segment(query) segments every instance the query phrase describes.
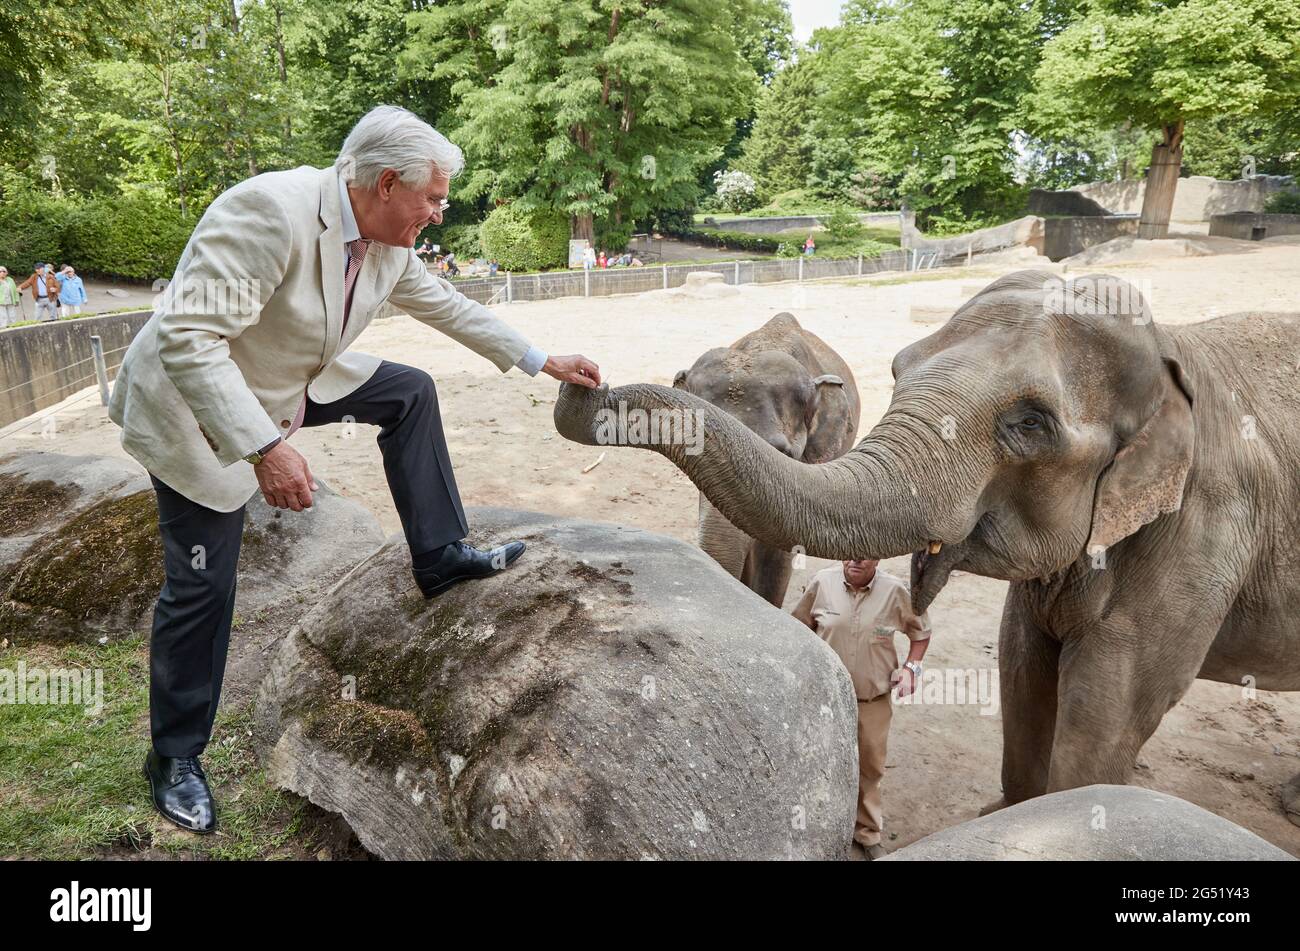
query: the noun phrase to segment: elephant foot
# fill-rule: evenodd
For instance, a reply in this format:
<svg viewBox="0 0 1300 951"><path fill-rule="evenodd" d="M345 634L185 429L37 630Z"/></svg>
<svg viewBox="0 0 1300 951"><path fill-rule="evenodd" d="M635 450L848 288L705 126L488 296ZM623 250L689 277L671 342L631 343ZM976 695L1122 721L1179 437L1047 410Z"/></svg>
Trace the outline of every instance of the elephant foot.
<svg viewBox="0 0 1300 951"><path fill-rule="evenodd" d="M1295 825L1300 826L1300 774L1298 774L1283 786L1281 794L1282 805L1287 819Z"/></svg>
<svg viewBox="0 0 1300 951"><path fill-rule="evenodd" d="M1005 796L984 805L979 811L978 815L982 817L1005 808L1010 804L1005 800Z"/></svg>

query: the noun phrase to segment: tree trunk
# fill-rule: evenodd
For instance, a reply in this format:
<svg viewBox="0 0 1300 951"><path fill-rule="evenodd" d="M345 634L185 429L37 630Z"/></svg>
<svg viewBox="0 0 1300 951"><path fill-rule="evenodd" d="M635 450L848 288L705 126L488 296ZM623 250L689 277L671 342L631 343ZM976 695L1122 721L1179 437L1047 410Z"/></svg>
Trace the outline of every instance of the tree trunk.
<svg viewBox="0 0 1300 951"><path fill-rule="evenodd" d="M594 218L591 212L572 216L571 223L571 239L576 240L583 240L594 241Z"/></svg>
<svg viewBox="0 0 1300 951"><path fill-rule="evenodd" d="M1162 239L1167 237L1181 165L1183 138L1183 122L1180 118L1176 123L1163 126L1164 141L1153 145L1151 164L1147 176L1137 238L1142 239Z"/></svg>

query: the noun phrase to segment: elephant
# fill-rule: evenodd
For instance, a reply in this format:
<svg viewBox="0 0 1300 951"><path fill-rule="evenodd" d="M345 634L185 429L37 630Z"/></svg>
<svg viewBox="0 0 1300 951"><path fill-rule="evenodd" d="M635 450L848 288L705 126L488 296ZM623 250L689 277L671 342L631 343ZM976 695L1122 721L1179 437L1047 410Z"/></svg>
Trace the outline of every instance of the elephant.
<svg viewBox="0 0 1300 951"><path fill-rule="evenodd" d="M893 357L894 392L884 416L854 448L835 461L812 467L781 454L733 419L680 390L644 385L587 391L564 385L553 413L558 430L568 439L589 443L591 413L613 398L633 406L682 405L704 413L702 450L689 456L673 445L652 446L676 464L732 523L765 543L828 558L911 556L913 609L920 613L933 601L954 569L1010 581L999 633L999 681L1003 716L1002 797L992 808L1087 784L1127 784L1142 746L1196 678L1283 692L1300 688L1300 398L1294 382L1300 347L1300 314L1243 313L1188 325L1157 325L1138 290L1107 274L1066 279L1033 269L1002 276L967 301L937 330ZM1299 776L1281 794L1289 819L1300 817Z"/></svg>
<svg viewBox="0 0 1300 951"><path fill-rule="evenodd" d="M856 439L861 404L850 368L822 339L801 327L794 315L781 313L731 345L707 350L689 369L677 372L673 386L699 397L734 416L783 454L806 463L822 463L843 455ZM698 544L727 571L760 596L780 608L792 571L792 551L758 542L734 526L701 494L699 504Z"/></svg>

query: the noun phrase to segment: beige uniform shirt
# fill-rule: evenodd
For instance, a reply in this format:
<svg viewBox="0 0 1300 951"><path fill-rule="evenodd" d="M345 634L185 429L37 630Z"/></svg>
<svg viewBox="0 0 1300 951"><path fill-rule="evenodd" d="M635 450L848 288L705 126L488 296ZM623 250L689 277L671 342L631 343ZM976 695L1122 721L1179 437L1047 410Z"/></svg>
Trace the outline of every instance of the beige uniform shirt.
<svg viewBox="0 0 1300 951"><path fill-rule="evenodd" d="M910 606L910 594L905 583L878 570L866 589L852 589L844 579L842 565L836 564L823 569L813 577L792 612L794 617L812 629L834 649L851 674L858 700L871 700L891 690L890 676L899 663L894 644L894 633L902 631L912 640L924 640L930 638L931 628L927 613L920 616L922 631L909 633L905 623L914 616Z"/></svg>

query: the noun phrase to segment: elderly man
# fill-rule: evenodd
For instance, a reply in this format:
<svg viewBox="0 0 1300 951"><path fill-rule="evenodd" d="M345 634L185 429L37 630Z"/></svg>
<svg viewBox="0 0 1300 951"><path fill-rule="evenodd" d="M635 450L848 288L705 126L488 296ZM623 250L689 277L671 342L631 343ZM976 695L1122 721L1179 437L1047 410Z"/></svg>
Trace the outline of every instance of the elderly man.
<svg viewBox="0 0 1300 951"><path fill-rule="evenodd" d="M53 273L52 267L39 262L34 265L33 274L17 286L19 291L30 289L35 307L35 319L42 322L55 320L57 316L57 300L59 288L58 282Z"/></svg>
<svg viewBox="0 0 1300 951"><path fill-rule="evenodd" d="M198 757L207 745L218 706L231 625L245 503L258 491L269 505L300 511L310 508L317 488L307 460L291 444L297 429L349 420L378 426L385 474L410 548L414 580L427 599L460 581L488 576L509 566L525 548L518 540L482 552L460 541L469 533L440 420L435 384L425 371L347 350L385 301L492 361L503 373L511 367L593 387L600 381L598 367L584 356L549 356L480 305L430 274L411 246L423 227L441 223L451 179L464 165L460 149L407 110L381 105L356 123L333 166L262 174L225 191L202 216L153 315L129 346L114 388L108 414L122 429L122 446L149 470L157 496L166 578L154 612L150 654L151 749L143 767L157 808L169 821L202 834L216 829L216 809Z"/></svg>
<svg viewBox="0 0 1300 951"><path fill-rule="evenodd" d="M903 582L877 571L878 561L864 558L825 568L813 577L791 613L830 644L848 669L857 696L859 771L859 792L853 844L869 860L886 854L882 844L883 818L880 784L884 774L888 735L892 714L890 691L896 684L900 697L909 696L917 687L931 631L927 614L917 616L911 611L909 591ZM905 663L900 670L893 640L896 631L904 631L912 643Z"/></svg>

